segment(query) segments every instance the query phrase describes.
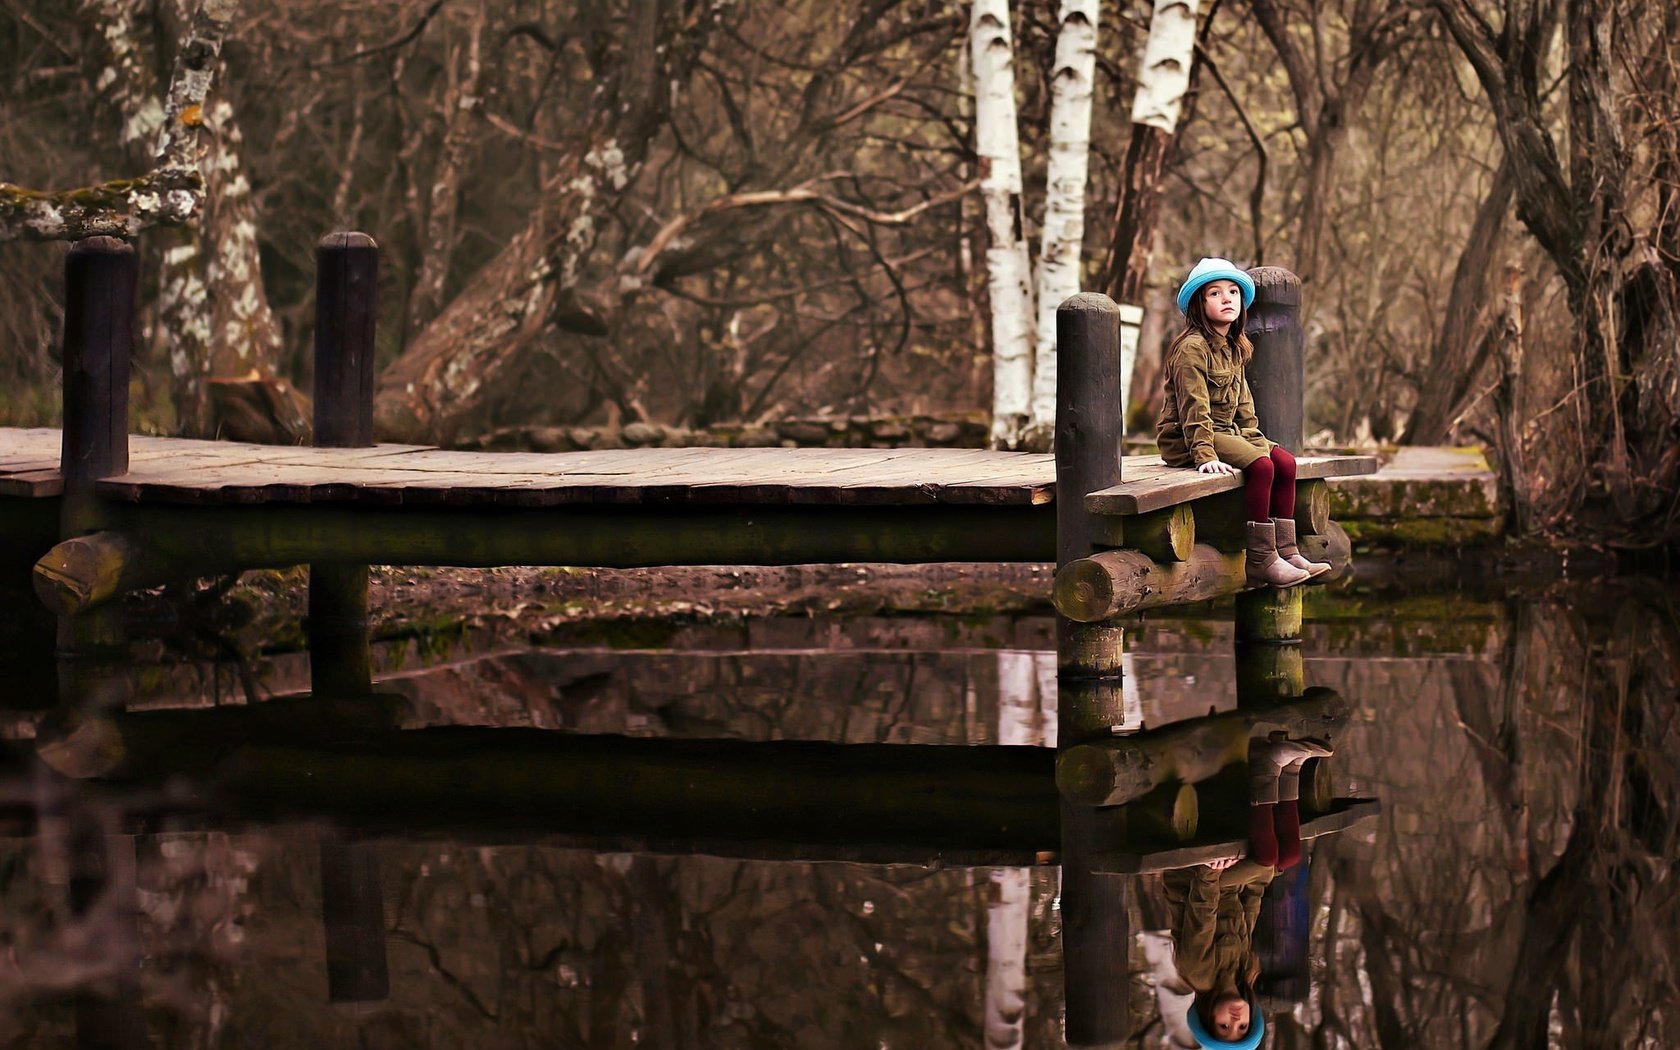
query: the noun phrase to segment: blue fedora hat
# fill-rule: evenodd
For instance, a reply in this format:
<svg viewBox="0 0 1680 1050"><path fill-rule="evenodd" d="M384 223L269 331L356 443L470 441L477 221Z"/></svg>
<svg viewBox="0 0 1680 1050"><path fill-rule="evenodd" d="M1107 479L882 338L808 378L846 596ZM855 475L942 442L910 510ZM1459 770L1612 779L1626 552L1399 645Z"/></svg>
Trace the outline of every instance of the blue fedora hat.
<svg viewBox="0 0 1680 1050"><path fill-rule="evenodd" d="M1235 282L1242 291L1244 310L1251 308L1255 294L1254 284L1250 275L1227 259L1215 257L1202 258L1193 268L1177 294L1177 305L1181 312L1186 313L1193 298L1202 287L1212 281L1224 279Z"/></svg>

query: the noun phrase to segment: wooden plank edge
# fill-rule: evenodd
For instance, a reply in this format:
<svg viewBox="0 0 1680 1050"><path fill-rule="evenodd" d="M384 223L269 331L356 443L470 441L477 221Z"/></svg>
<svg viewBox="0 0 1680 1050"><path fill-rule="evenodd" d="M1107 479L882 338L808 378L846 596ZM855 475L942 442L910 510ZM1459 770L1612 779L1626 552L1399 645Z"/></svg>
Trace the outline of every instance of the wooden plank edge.
<svg viewBox="0 0 1680 1050"><path fill-rule="evenodd" d="M1125 850L1104 851L1093 855L1091 872L1103 874L1147 874L1192 867L1246 850L1245 838L1226 836L1218 839L1206 839L1166 849L1141 853ZM1302 842L1344 831L1376 818L1381 812L1381 800L1360 798L1334 799L1336 808L1327 813L1316 815L1301 824Z"/></svg>

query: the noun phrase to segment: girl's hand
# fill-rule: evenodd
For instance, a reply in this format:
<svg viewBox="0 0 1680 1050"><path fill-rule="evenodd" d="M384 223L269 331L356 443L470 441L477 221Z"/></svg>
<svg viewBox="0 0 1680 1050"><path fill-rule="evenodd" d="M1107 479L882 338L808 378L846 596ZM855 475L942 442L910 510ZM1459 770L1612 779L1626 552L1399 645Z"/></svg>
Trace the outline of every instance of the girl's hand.
<svg viewBox="0 0 1680 1050"><path fill-rule="evenodd" d="M1208 862L1205 866L1216 872L1226 870L1235 864L1242 857L1238 856L1221 858Z"/></svg>
<svg viewBox="0 0 1680 1050"><path fill-rule="evenodd" d="M1239 474L1238 469L1231 465L1216 459L1202 464L1197 468L1199 472L1209 474Z"/></svg>

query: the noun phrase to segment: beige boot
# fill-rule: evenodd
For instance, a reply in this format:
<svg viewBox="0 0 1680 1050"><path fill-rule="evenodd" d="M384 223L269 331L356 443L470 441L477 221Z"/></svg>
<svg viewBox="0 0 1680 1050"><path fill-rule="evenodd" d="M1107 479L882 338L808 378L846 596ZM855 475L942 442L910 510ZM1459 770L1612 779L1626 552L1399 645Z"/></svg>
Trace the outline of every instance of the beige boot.
<svg viewBox="0 0 1680 1050"><path fill-rule="evenodd" d="M1332 565L1309 560L1300 552L1297 542L1297 531L1296 522L1290 518L1273 518L1278 554L1283 561L1297 569L1307 572L1310 580L1331 571Z"/></svg>
<svg viewBox="0 0 1680 1050"><path fill-rule="evenodd" d="M1292 586L1308 579L1310 574L1283 561L1278 555L1275 530L1272 522L1248 521L1246 525L1247 553L1245 564L1247 583L1252 586L1268 585L1281 588Z"/></svg>

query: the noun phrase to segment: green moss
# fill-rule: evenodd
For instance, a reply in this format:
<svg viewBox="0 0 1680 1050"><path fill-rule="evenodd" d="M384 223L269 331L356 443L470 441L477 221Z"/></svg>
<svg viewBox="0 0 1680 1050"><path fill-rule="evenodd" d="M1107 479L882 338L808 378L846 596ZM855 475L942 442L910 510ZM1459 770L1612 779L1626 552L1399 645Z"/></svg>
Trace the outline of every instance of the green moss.
<svg viewBox="0 0 1680 1050"><path fill-rule="evenodd" d="M1406 547L1456 548L1485 545L1499 541L1504 534L1504 521L1499 518L1446 516L1438 517L1337 519L1357 548Z"/></svg>

